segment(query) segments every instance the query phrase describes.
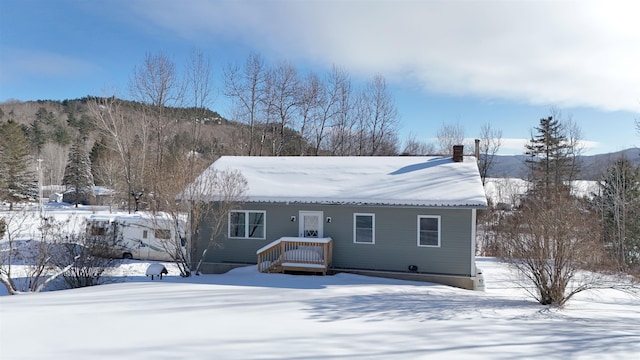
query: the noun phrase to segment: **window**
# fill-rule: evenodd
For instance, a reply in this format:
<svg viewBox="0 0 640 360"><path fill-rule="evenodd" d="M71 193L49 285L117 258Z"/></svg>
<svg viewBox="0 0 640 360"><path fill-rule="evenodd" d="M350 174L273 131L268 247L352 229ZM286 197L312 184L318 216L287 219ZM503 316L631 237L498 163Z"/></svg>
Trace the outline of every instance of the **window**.
<svg viewBox="0 0 640 360"><path fill-rule="evenodd" d="M147 230L143 230L142 238L145 239L147 239L148 235L148 231Z"/></svg>
<svg viewBox="0 0 640 360"><path fill-rule="evenodd" d="M92 226L90 229L90 235L95 236L101 236L106 235L106 228L97 226Z"/></svg>
<svg viewBox="0 0 640 360"><path fill-rule="evenodd" d="M375 243L375 214L354 213L354 243L373 244Z"/></svg>
<svg viewBox="0 0 640 360"><path fill-rule="evenodd" d="M229 215L229 238L240 238L261 239L265 239L265 211L250 211L231 211Z"/></svg>
<svg viewBox="0 0 640 360"><path fill-rule="evenodd" d="M156 229L154 232L154 234L155 238L162 239L169 239L171 238L171 234L170 230L166 229Z"/></svg>
<svg viewBox="0 0 640 360"><path fill-rule="evenodd" d="M440 216L434 216L418 215L418 234L417 245L425 247L440 247Z"/></svg>

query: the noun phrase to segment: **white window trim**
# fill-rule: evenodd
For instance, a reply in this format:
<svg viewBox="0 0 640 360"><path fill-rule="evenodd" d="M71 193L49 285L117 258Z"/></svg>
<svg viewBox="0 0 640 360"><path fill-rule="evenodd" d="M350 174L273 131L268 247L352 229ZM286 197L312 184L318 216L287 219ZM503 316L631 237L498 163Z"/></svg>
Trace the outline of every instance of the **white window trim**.
<svg viewBox="0 0 640 360"><path fill-rule="evenodd" d="M417 246L420 247L426 247L437 248L441 247L441 234L442 230L441 225L441 216L437 215L418 215L417 220ZM421 245L420 242L420 220L424 218L434 218L438 220L438 241L437 245Z"/></svg>
<svg viewBox="0 0 640 360"><path fill-rule="evenodd" d="M227 234L229 239L238 239L259 240L265 240L267 231L266 226L266 211L262 210L231 210L228 215L228 232ZM263 226L264 230L263 233L263 237L250 237L246 236L248 234L249 220L249 213L263 213ZM231 236L231 217L232 213L245 213L245 236L243 237L237 237Z"/></svg>
<svg viewBox="0 0 640 360"><path fill-rule="evenodd" d="M353 220L353 243L358 244L372 245L375 244L376 240L375 233L375 213L354 213ZM357 241L356 232L357 232L356 221L357 216L370 216L372 219L372 242L361 242Z"/></svg>

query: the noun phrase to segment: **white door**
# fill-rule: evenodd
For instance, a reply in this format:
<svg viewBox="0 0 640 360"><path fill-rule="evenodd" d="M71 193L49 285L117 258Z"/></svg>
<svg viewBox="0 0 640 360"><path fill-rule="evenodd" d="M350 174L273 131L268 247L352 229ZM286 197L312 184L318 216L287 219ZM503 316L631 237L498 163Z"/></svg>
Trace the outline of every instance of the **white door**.
<svg viewBox="0 0 640 360"><path fill-rule="evenodd" d="M323 211L299 211L299 236L309 238L323 238Z"/></svg>

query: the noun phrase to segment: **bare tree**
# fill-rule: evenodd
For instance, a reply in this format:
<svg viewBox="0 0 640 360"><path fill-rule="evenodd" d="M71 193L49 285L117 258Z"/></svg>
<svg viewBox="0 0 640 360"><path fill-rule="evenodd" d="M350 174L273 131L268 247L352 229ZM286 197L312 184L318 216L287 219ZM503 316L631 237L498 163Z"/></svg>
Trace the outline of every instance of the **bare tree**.
<svg viewBox="0 0 640 360"><path fill-rule="evenodd" d="M497 129L492 128L491 124L487 123L482 126L480 136L478 165L483 185L484 184L488 173L492 166L496 155L500 148L502 140L502 131Z"/></svg>
<svg viewBox="0 0 640 360"><path fill-rule="evenodd" d="M521 285L541 304L562 306L575 294L601 285L604 277L596 272L588 271L601 255L603 247L593 234L598 232L598 219L573 197L566 195L556 196L555 201L549 201L543 197L529 197L518 210L503 220L499 235L502 256L523 278Z"/></svg>
<svg viewBox="0 0 640 360"><path fill-rule="evenodd" d="M184 87L180 82L175 65L165 54L161 53L154 55L147 53L142 65L134 68L129 86L132 97L136 100L151 107L143 109L152 111L147 116L151 130L154 135L155 143L156 166L161 166L166 146L166 133L170 133L172 128L176 123L167 112L167 106L177 105L183 98Z"/></svg>
<svg viewBox="0 0 640 360"><path fill-rule="evenodd" d="M58 237L59 241L54 244L54 250L51 257L52 264L59 269L66 269L61 275L66 285L70 288L77 288L104 284L116 281L111 275L111 271L121 263L121 259L111 257L112 251L101 242L89 241L85 233L61 231Z"/></svg>
<svg viewBox="0 0 640 360"><path fill-rule="evenodd" d="M397 109L394 101L387 88L386 81L381 75L376 75L366 87L363 98L366 109L362 114L366 119L363 125L366 135L367 141L366 151L360 155L394 155L397 151L397 127L399 123Z"/></svg>
<svg viewBox="0 0 640 360"><path fill-rule="evenodd" d="M415 135L412 132L407 138L404 143L404 147L401 155L427 155L435 153L435 148L433 144L420 141L416 139Z"/></svg>
<svg viewBox="0 0 640 360"><path fill-rule="evenodd" d="M25 208L20 211L6 213L4 220L6 224L6 240L3 245L4 249L0 254L0 281L5 287L10 295L26 292L41 292L57 278L65 273L73 266L73 262L67 264L56 269L53 259L55 255L55 246L62 237L63 221L41 217L38 213L30 211ZM20 271L16 271L14 265L22 264ZM26 236L29 240L22 240Z"/></svg>
<svg viewBox="0 0 640 360"><path fill-rule="evenodd" d="M300 83L296 68L291 64L287 62L282 62L270 71L267 78L267 96L266 100L270 118L277 122L277 129L274 133L272 152L275 156L283 155L283 151L288 140L286 134L286 128L297 129L296 122L295 111L298 106L299 102Z"/></svg>
<svg viewBox="0 0 640 360"><path fill-rule="evenodd" d="M210 249L221 245L216 241L227 227L229 215L231 211L240 207L242 203L246 201L246 194L248 187L247 181L240 172L231 170L219 171L209 168L199 176L193 184L188 187L184 197L191 203L192 233L200 235L193 239L192 243L195 253L194 259L199 259L193 272L199 273L201 265ZM199 247L194 243L203 238Z"/></svg>
<svg viewBox="0 0 640 360"><path fill-rule="evenodd" d="M131 94L136 101L159 108L175 104L180 98L180 86L177 75L175 65L164 53L159 53L155 55L146 52L142 65L138 67L134 67L133 74L129 84Z"/></svg>
<svg viewBox="0 0 640 360"><path fill-rule="evenodd" d="M211 76L211 60L203 54L202 50L192 50L189 57L185 70L186 78L186 92L191 95L186 96L186 104L196 109L203 109L209 107L212 103L214 99L212 96L213 90L213 80Z"/></svg>
<svg viewBox="0 0 640 360"><path fill-rule="evenodd" d="M18 239L20 234L26 231L30 224L28 220L28 216L35 216L35 214L27 212L26 209L22 209L21 212L12 212L4 213L2 218L3 234L7 238L2 244L2 251L0 253L0 281L5 287L10 295L18 294L19 289L14 280L15 271L14 266L17 262L16 258L20 259L20 253L16 250L20 244Z"/></svg>
<svg viewBox="0 0 640 360"><path fill-rule="evenodd" d="M64 171L67 163L67 147L54 143L45 143L42 149L41 154L43 169L43 185L56 185L61 183L64 175Z"/></svg>
<svg viewBox="0 0 640 360"><path fill-rule="evenodd" d="M353 151L347 155L353 155L362 156L369 155L368 149L369 143L369 134L367 131L367 125L370 118L370 108L368 105L368 100L365 92L361 92L355 99L353 109L354 125L353 132L350 134Z"/></svg>
<svg viewBox="0 0 640 360"><path fill-rule="evenodd" d="M193 50L190 55L185 71L186 75L186 87L187 93L191 95L186 97L186 103L195 110L196 119L188 119L190 124L190 133L192 142L190 148L191 155L197 154L197 146L202 136L202 127L207 109L212 103L214 99L212 98L213 86L211 75L211 60L198 50Z"/></svg>
<svg viewBox="0 0 640 360"><path fill-rule="evenodd" d="M638 215L640 211L640 170L623 156L612 163L600 178L598 192L593 199L594 204L601 214L603 229L603 239L613 264L617 264L616 270L638 273L640 272L640 219Z"/></svg>
<svg viewBox="0 0 640 360"><path fill-rule="evenodd" d="M354 146L352 139L355 125L355 121L353 113L354 104L350 79L347 73L343 71L334 68L332 75L333 83L335 87L336 99L336 103L335 116L330 126L328 137L328 147L331 154L335 156L342 156L351 154Z"/></svg>
<svg viewBox="0 0 640 360"><path fill-rule="evenodd" d="M151 170L156 180L153 195L154 211L159 212L153 219L162 223L156 225L160 228L170 227L174 235L163 239L162 244L166 252L177 265L182 276L190 276L192 267L191 246L188 240L188 231L185 227L190 209L189 202L178 200L193 181L208 165L207 161L203 159L198 151L198 146L202 137L202 128L208 107L212 101L211 97L212 87L210 75L210 61L200 51L193 51L185 70L187 81L185 87L187 96L185 100L190 107L195 118L188 119L190 132L188 142L165 158L163 167L155 167ZM185 245L187 250L183 251Z"/></svg>
<svg viewBox="0 0 640 360"><path fill-rule="evenodd" d="M297 106L300 119L299 133L300 137L297 151L300 156L304 155L308 152L307 148L308 144L313 144L320 136L320 142L324 127L324 123L321 117L321 104L326 96L326 90L318 77L315 73L310 72L301 82L299 94L300 93L299 101ZM315 146L316 149L320 146Z"/></svg>
<svg viewBox="0 0 640 360"><path fill-rule="evenodd" d="M88 109L94 120L96 129L105 140L104 145L106 149L116 155L120 164L118 177L124 180L118 182L117 191L128 195L129 210L131 205L131 194L136 192L143 191L145 187L145 170L147 166L146 158L148 150L149 127L147 125L147 116L141 112L135 122L122 107L122 102L114 97L108 98L94 98L88 101ZM102 162L96 166L104 166Z"/></svg>
<svg viewBox="0 0 640 360"><path fill-rule="evenodd" d="M463 127L458 123L454 125L446 124L443 123L437 133L437 141L439 146L439 150L441 154L446 155L451 155L453 151L453 145L463 145L465 140L465 132Z"/></svg>
<svg viewBox="0 0 640 360"><path fill-rule="evenodd" d="M583 140L582 131L576 121L575 121L570 117L562 121L567 135L567 141L570 159L569 173L568 175L569 181L575 180L581 171L581 164L580 159L586 147L582 141Z"/></svg>
<svg viewBox="0 0 640 360"><path fill-rule="evenodd" d="M598 239L599 219L589 208L585 201L572 197L568 183L573 173L571 142L567 140L565 129L559 121L550 117L541 119L536 133L526 148L530 170L531 187L517 210L503 220L500 225L500 245L503 252L502 256L526 279L526 284L533 288L524 287L542 304L547 305L552 304L561 306L575 294L599 286L603 276L593 270L602 257L604 248Z"/></svg>
<svg viewBox="0 0 640 360"><path fill-rule="evenodd" d="M314 144L314 155L318 156L325 145L329 126L334 123L340 112L340 104L341 94L348 79L346 72L334 66L326 79L319 88L317 100L317 110L314 117L313 136L310 143Z"/></svg>
<svg viewBox="0 0 640 360"><path fill-rule="evenodd" d="M174 236L163 239L162 244L166 252L177 265L182 276L190 276L193 268L192 258L196 255L191 252L197 248L191 241L189 232L198 231L200 217L200 213L208 208L209 204L201 200L201 195L196 191L203 186L199 181L208 181L208 179L200 177L196 181L197 175L204 171L208 163L194 154L184 154L167 162L162 172L162 181L158 181L154 195L154 200L157 205L157 209L163 212L153 218L158 228L172 228ZM189 225L189 216L196 216ZM186 251L181 250L186 247Z"/></svg>
<svg viewBox="0 0 640 360"><path fill-rule="evenodd" d="M230 98L234 107L235 118L239 121L245 124L248 128L248 134L242 136L241 141L242 145L247 148L243 153L250 156L260 154L261 145L264 139L256 140L259 138L258 134L259 116L264 99L264 89L266 81L266 71L263 59L259 54L251 53L247 59L243 68L238 65L229 65L224 68L224 92L226 96Z"/></svg>

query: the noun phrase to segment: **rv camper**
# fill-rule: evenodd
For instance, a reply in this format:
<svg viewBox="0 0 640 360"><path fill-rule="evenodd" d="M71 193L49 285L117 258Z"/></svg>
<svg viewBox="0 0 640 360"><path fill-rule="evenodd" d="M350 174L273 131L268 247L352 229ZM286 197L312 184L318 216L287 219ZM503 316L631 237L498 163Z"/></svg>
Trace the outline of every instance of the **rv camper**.
<svg viewBox="0 0 640 360"><path fill-rule="evenodd" d="M186 249L185 222L181 220L177 221L166 215L153 215L137 213L133 214L101 215L90 215L87 220L87 239L92 242L98 243L107 247L113 257L128 259L134 259L164 261L172 261L177 256L172 256L172 252L180 252L187 254Z"/></svg>

